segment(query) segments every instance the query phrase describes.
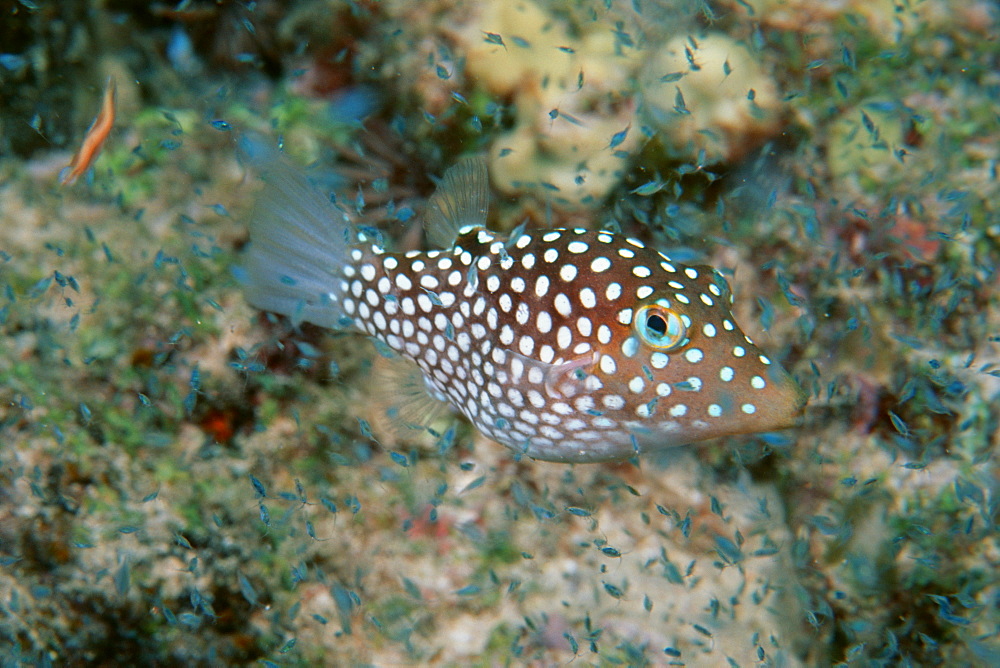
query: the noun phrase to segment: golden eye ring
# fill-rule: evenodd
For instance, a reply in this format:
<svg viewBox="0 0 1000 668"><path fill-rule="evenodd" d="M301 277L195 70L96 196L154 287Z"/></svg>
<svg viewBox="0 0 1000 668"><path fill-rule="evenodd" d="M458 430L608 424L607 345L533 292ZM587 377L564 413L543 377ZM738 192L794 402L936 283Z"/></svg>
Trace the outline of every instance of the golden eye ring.
<svg viewBox="0 0 1000 668"><path fill-rule="evenodd" d="M676 349L686 344L690 340L687 336L687 328L679 313L668 307L658 304L641 307L637 312L633 325L637 335L646 344L660 351L667 351Z"/></svg>

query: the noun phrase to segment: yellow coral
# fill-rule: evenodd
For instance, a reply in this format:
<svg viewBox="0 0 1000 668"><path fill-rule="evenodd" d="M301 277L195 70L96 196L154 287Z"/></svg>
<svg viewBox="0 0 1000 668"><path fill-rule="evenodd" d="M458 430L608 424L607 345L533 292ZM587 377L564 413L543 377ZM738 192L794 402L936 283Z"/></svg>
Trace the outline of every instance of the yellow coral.
<svg viewBox="0 0 1000 668"><path fill-rule="evenodd" d="M683 157L692 158L704 149L707 162L729 161L737 159L780 129L779 102L776 85L746 48L725 35L716 33L696 38L687 36L674 38L654 57L644 79L645 104L652 122L665 132L665 142Z"/></svg>
<svg viewBox="0 0 1000 668"><path fill-rule="evenodd" d="M467 34L467 73L494 94L507 95L522 93L526 88L531 89L550 86L561 89L567 88L573 62L572 54L559 48L573 44L564 25L556 21L535 4L527 1L501 2L484 3L482 16ZM485 35L499 35L503 45L485 39Z"/></svg>
<svg viewBox="0 0 1000 668"><path fill-rule="evenodd" d="M554 18L537 5L526 0L518 2L490 2L483 6L481 19L467 33L467 73L493 94L514 97L516 123L512 131L498 139L491 152L491 172L495 186L506 193L542 192L554 197L565 206L596 204L620 181L628 154L638 146L639 135L629 83L639 61L635 51L616 44L614 33L606 28L573 37L565 24Z"/></svg>

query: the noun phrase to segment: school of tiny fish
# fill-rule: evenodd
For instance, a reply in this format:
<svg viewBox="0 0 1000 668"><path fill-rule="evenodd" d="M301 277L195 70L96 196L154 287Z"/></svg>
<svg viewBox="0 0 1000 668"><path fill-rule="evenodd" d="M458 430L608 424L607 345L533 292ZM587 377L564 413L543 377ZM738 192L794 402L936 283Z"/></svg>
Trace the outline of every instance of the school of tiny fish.
<svg viewBox="0 0 1000 668"><path fill-rule="evenodd" d="M416 421L435 414L426 403L452 406L486 436L531 459L573 463L623 460L644 452L727 435L771 431L793 426L806 398L793 379L744 336L729 310L732 296L724 278L710 266L684 266L639 241L610 232L581 229L515 231L508 239L485 228L490 184L483 159L463 159L447 171L428 205L424 223L429 240L443 249L392 254L354 231L350 213L324 196L276 150L255 138L240 138L241 156L265 181L249 220L250 242L243 269L247 299L253 306L332 329L356 329L378 340L398 355L397 362L410 370L422 397L407 397L406 383L399 383L400 404L388 411L387 419Z"/></svg>

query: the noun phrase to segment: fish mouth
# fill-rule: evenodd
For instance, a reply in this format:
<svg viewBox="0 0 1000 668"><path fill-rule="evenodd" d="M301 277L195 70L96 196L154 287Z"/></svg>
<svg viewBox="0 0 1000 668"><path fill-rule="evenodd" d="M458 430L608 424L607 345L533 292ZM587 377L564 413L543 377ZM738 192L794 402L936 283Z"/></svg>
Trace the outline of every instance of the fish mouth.
<svg viewBox="0 0 1000 668"><path fill-rule="evenodd" d="M753 431L776 431L795 427L800 424L808 402L809 396L793 377L783 370L777 369L771 374L773 392L766 399L766 405L761 413L761 419L754 427Z"/></svg>
<svg viewBox="0 0 1000 668"><path fill-rule="evenodd" d="M800 425L809 397L793 377L776 365L767 371L768 380L766 389L750 391L739 391L716 396L715 400L727 410L732 417L727 421L715 423L700 419L700 424L689 424L695 435L691 442L726 436L771 432L794 428Z"/></svg>

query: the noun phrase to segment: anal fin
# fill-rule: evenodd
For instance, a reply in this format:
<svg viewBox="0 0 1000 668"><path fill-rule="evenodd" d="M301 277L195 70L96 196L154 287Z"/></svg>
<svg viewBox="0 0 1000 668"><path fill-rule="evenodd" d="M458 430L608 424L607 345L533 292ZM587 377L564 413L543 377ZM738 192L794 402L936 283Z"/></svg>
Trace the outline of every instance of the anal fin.
<svg viewBox="0 0 1000 668"><path fill-rule="evenodd" d="M373 383L377 413L385 418L389 430L397 437L402 437L417 431L427 431L436 422L451 412L451 405L445 400L434 395L417 363L398 355L390 357L379 355L374 358L373 367Z"/></svg>

